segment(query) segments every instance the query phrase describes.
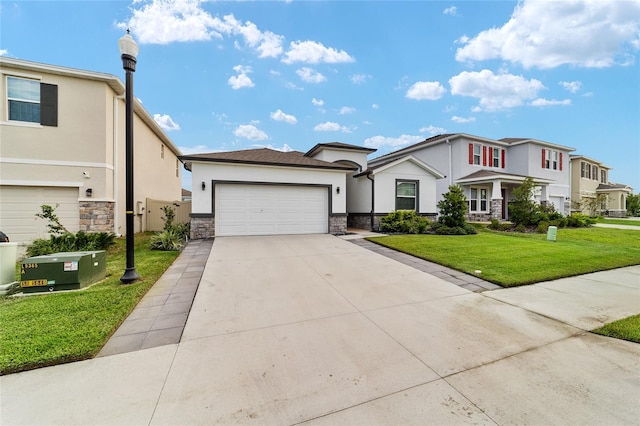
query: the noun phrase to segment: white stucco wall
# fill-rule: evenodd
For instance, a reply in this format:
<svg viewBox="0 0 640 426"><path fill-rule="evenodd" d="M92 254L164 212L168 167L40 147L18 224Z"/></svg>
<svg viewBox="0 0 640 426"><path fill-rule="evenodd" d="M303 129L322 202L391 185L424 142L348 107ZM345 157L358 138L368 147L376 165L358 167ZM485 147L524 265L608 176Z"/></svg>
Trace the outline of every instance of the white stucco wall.
<svg viewBox="0 0 640 426"><path fill-rule="evenodd" d="M229 164L205 162L192 162L192 213L202 213L207 214L212 212L212 181L228 181L252 183L287 183L319 185L331 185L331 205L333 214L341 214L346 213L346 200L347 192L345 171L327 170L292 167L257 165ZM204 192L201 188L202 182L205 182L206 187ZM340 194L335 190L340 186Z"/></svg>
<svg viewBox="0 0 640 426"><path fill-rule="evenodd" d="M353 178L352 175L347 175L347 211L350 213L371 213L371 188L372 182L365 176L361 176L357 178Z"/></svg>
<svg viewBox="0 0 640 426"><path fill-rule="evenodd" d="M324 161L329 162L334 162L342 160L347 160L352 161L360 165L361 169L360 171L365 170L367 166L367 153L357 151L349 150L344 150L325 148L313 156L313 158Z"/></svg>
<svg viewBox="0 0 640 426"><path fill-rule="evenodd" d="M375 213L388 213L396 209L395 203L396 193L396 180L415 180L419 182L419 192L418 197L419 204L418 213L436 213L436 178L431 174L412 162L406 161L395 166L374 174L375 184Z"/></svg>

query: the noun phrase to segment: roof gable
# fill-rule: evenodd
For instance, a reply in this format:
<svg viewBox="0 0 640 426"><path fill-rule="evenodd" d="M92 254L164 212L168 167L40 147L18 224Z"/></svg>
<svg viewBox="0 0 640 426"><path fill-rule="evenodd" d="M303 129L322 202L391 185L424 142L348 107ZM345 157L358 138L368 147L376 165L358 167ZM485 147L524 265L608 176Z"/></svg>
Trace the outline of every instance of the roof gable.
<svg viewBox="0 0 640 426"><path fill-rule="evenodd" d="M437 170L422 161L411 155L408 155L401 158L392 160L373 166L369 168L363 172L356 175L353 177L358 177L367 175L376 174L390 169L398 165L406 162L410 162L414 164L428 173L433 175L438 179L444 178L445 176Z"/></svg>
<svg viewBox="0 0 640 426"><path fill-rule="evenodd" d="M359 146L338 142L332 142L328 143L321 143L317 144L303 155L310 157L325 149L332 149L342 151L358 151L363 152L368 154L376 151L376 149Z"/></svg>

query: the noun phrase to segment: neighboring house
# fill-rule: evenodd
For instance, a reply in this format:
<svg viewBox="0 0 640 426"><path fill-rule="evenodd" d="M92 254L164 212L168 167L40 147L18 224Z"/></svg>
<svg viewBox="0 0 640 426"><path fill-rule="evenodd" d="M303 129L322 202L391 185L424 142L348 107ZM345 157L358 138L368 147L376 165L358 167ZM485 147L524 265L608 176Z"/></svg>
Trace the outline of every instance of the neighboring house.
<svg viewBox="0 0 640 426"><path fill-rule="evenodd" d="M612 217L626 217L626 198L631 194L633 189L626 185L609 182L609 174L612 168L596 160L580 155L570 155L571 164L572 210L590 215L604 215Z"/></svg>
<svg viewBox="0 0 640 426"><path fill-rule="evenodd" d="M297 151L281 152L266 148L227 152L187 155L179 157L192 173L192 196L191 237L196 238L219 236L327 233L338 234L346 232L347 224L346 195L346 175L360 168L354 158L363 151L365 159L368 149L344 144L319 144L306 154Z"/></svg>
<svg viewBox="0 0 640 426"><path fill-rule="evenodd" d="M425 167L425 171L436 177L444 175L445 179L436 179L435 199L434 204L442 200L450 185L461 185L468 200L469 220L508 219L508 201L513 198L513 189L522 184L526 177L532 177L537 188L536 201L553 205L556 210L564 214L570 213L570 182L569 155L574 149L569 147L533 139L519 138L508 138L497 140L459 133L438 135L413 145L371 160L368 166L373 173L377 169L409 157ZM373 228L378 228L379 217L388 212L376 211ZM396 187L396 196L400 196L405 187L399 184Z"/></svg>
<svg viewBox="0 0 640 426"><path fill-rule="evenodd" d="M191 201L192 197L192 192L186 189L182 188L181 193L181 197L182 201Z"/></svg>
<svg viewBox="0 0 640 426"><path fill-rule="evenodd" d="M34 217L42 205L58 206L55 211L64 226L73 233L79 230L125 233L125 87L119 78L112 75L14 59L0 57L0 94L3 100L0 110L0 228L13 241L24 243L47 235L45 221ZM181 200L181 164L178 158L180 151L137 100L134 106L134 200L136 207L135 232L145 231L145 199Z"/></svg>

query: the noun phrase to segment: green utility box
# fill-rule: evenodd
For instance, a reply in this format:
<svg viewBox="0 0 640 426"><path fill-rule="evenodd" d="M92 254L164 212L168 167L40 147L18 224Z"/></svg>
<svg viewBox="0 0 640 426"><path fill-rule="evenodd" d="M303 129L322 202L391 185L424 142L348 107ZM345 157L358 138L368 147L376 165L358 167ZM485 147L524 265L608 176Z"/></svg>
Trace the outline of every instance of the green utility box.
<svg viewBox="0 0 640 426"><path fill-rule="evenodd" d="M21 267L21 280L20 285L24 293L49 292L61 290L69 290L82 288L106 278L106 251L85 251L83 252L67 252L27 258L23 260Z"/></svg>

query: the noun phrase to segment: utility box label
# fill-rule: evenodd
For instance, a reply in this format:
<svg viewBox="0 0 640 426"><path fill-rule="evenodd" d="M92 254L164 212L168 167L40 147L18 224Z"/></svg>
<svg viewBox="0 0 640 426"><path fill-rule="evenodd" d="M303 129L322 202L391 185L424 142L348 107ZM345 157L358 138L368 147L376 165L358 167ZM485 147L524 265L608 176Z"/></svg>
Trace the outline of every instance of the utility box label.
<svg viewBox="0 0 640 426"><path fill-rule="evenodd" d="M69 262L64 262L64 270L65 272L70 271L77 271L78 269L78 262L76 261L71 261Z"/></svg>

